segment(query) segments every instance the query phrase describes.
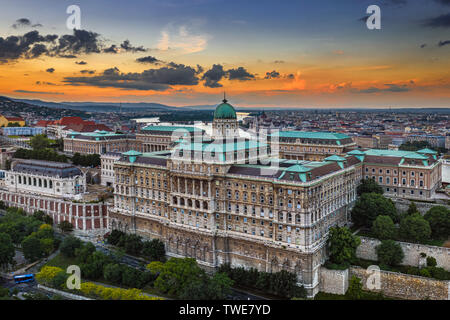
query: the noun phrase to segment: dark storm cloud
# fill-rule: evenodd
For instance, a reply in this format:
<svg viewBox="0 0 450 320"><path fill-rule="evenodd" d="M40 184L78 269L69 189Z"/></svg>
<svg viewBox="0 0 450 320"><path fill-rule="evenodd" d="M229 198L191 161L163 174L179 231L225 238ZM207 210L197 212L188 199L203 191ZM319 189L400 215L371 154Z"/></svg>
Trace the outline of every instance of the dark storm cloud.
<svg viewBox="0 0 450 320"><path fill-rule="evenodd" d="M264 78L265 79L271 79L278 78L280 77L280 73L274 70L270 72L266 72L266 74Z"/></svg>
<svg viewBox="0 0 450 320"><path fill-rule="evenodd" d="M227 72L227 73L229 80L236 80L245 81L250 80L255 78L255 76L254 75L249 73L244 67L239 67L236 69L229 69Z"/></svg>
<svg viewBox="0 0 450 320"><path fill-rule="evenodd" d="M434 0L437 2L443 5L449 5L450 7L450 0Z"/></svg>
<svg viewBox="0 0 450 320"><path fill-rule="evenodd" d="M45 85L56 86L56 84L51 82L41 81L36 81L36 85Z"/></svg>
<svg viewBox="0 0 450 320"><path fill-rule="evenodd" d="M31 25L31 21L29 19L25 18L21 18L17 20L16 21L12 26L15 29L22 27L32 26Z"/></svg>
<svg viewBox="0 0 450 320"><path fill-rule="evenodd" d="M446 40L444 41L440 41L438 44L439 47L444 47L442 46L450 45L450 40Z"/></svg>
<svg viewBox="0 0 450 320"><path fill-rule="evenodd" d="M88 63L84 61L78 61L74 63L77 63L75 64L81 65L85 65Z"/></svg>
<svg viewBox="0 0 450 320"><path fill-rule="evenodd" d="M67 58L72 59L81 54L89 54L105 52L117 53L121 51L128 52L142 52L148 50L141 46L139 47L132 46L128 40L123 41L119 48L115 43L106 49L98 33L85 30L74 30L72 34L68 34L60 36L51 34L47 35L41 35L36 29L23 35L16 36L12 35L5 38L0 37L0 63L4 63L13 61L22 58L28 59L37 58L43 55L54 57ZM21 23L27 23L25 20Z"/></svg>
<svg viewBox="0 0 450 320"><path fill-rule="evenodd" d="M390 92L395 92L393 93L400 92L406 92L412 90L405 84L401 85L391 84L385 84L386 88L368 87L370 88L353 91L355 93L369 93Z"/></svg>
<svg viewBox="0 0 450 320"><path fill-rule="evenodd" d="M68 55L86 54L95 53L99 53L101 45L99 38L99 34L94 32L83 30L78 30L74 29L73 35L65 35L61 36L58 40L58 44L53 50L57 55L70 54Z"/></svg>
<svg viewBox="0 0 450 320"><path fill-rule="evenodd" d="M137 57L136 62L141 63L155 64L156 65L160 64L163 61L161 61L156 58L152 56L148 56L144 57L138 58Z"/></svg>
<svg viewBox="0 0 450 320"><path fill-rule="evenodd" d="M436 28L441 27L445 28L449 28L450 26L450 13L448 13L439 16L427 19L423 22L423 26L427 27Z"/></svg>
<svg viewBox="0 0 450 320"><path fill-rule="evenodd" d="M204 85L204 86L212 88L222 87L222 84L218 83L225 77L226 73L224 70L222 65L218 64L214 64L211 69L210 69L203 74L202 79L203 80L205 80Z"/></svg>
<svg viewBox="0 0 450 320"><path fill-rule="evenodd" d="M95 72L95 70L89 70L85 69L87 70L81 70L80 73L85 74L94 74Z"/></svg>
<svg viewBox="0 0 450 320"><path fill-rule="evenodd" d="M49 68L45 70L47 71L45 72L52 73L56 70L53 68Z"/></svg>
<svg viewBox="0 0 450 320"><path fill-rule="evenodd" d="M175 85L197 85L199 80L196 74L196 70L188 66L181 64L173 64L169 66L156 69L149 69L139 73L123 73L116 67L104 70L102 74L90 77L68 77L64 78L64 82L68 85L84 85L100 87L112 87L131 90L147 90L164 91Z"/></svg>
<svg viewBox="0 0 450 320"><path fill-rule="evenodd" d="M121 48L128 52L144 52L148 50L143 47L144 46L135 47L131 45L129 40L125 40L120 46L121 46Z"/></svg>
<svg viewBox="0 0 450 320"><path fill-rule="evenodd" d="M104 49L103 50L104 53L111 53L115 54L119 52L119 48L114 44L109 47Z"/></svg>
<svg viewBox="0 0 450 320"><path fill-rule="evenodd" d="M14 92L20 93L33 94L45 94L60 95L64 95L64 93L62 92L49 92L37 91L21 90L15 90Z"/></svg>
<svg viewBox="0 0 450 320"><path fill-rule="evenodd" d="M427 44L424 44L420 45L420 48L424 48L428 45Z"/></svg>
<svg viewBox="0 0 450 320"><path fill-rule="evenodd" d="M294 79L295 77L295 75L291 73L291 74L286 75L286 78L290 79Z"/></svg>

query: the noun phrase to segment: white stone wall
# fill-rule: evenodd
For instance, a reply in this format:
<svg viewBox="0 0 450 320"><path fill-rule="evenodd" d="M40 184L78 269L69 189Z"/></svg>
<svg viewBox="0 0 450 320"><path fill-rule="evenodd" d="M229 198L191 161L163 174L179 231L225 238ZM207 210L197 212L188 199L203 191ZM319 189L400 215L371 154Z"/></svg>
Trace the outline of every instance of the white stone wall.
<svg viewBox="0 0 450 320"><path fill-rule="evenodd" d="M336 294L344 295L348 289L349 277L349 269L341 270L331 270L326 268L322 266L320 269L320 285L319 290L322 292Z"/></svg>
<svg viewBox="0 0 450 320"><path fill-rule="evenodd" d="M419 267L420 253L424 252L427 256L431 256L435 258L438 266L450 271L450 248L440 247L409 243L402 242L398 242L401 246L405 256L403 260L402 265L414 266ZM358 258L369 260L377 260L376 247L382 242L374 238L361 237L361 243L356 252Z"/></svg>

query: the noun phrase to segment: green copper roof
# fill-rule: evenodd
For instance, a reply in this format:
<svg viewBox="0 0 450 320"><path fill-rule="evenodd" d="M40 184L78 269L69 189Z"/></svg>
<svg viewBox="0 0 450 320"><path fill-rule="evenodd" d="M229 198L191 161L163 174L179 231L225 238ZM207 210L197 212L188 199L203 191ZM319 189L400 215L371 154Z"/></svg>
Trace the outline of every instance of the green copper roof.
<svg viewBox="0 0 450 320"><path fill-rule="evenodd" d="M418 159L422 160L425 159L429 159L423 155L416 152L411 151L393 150L372 149L370 149L363 152L367 155L374 156L400 157L411 159Z"/></svg>
<svg viewBox="0 0 450 320"><path fill-rule="evenodd" d="M345 134L340 133L326 132L316 132L296 131L279 131L274 133L271 135L282 137L306 139L317 139L338 140L345 139L349 138L349 136Z"/></svg>
<svg viewBox="0 0 450 320"><path fill-rule="evenodd" d="M142 155L142 153L134 150L130 150L130 151L123 153L123 155L130 156L138 156Z"/></svg>
<svg viewBox="0 0 450 320"><path fill-rule="evenodd" d="M326 161L345 161L346 159L337 155L333 155L331 156L330 156L324 159Z"/></svg>
<svg viewBox="0 0 450 320"><path fill-rule="evenodd" d="M236 112L233 106L228 103L226 99L224 99L222 103L217 106L214 113L214 119L237 119Z"/></svg>
<svg viewBox="0 0 450 320"><path fill-rule="evenodd" d="M178 130L185 130L189 132L200 131L205 131L199 128L183 126L148 126L143 128L142 129L142 130L147 131L165 131L172 132Z"/></svg>
<svg viewBox="0 0 450 320"><path fill-rule="evenodd" d="M347 154L354 155L364 155L365 153L363 151L356 149L354 150L353 150L347 153Z"/></svg>
<svg viewBox="0 0 450 320"><path fill-rule="evenodd" d="M433 150L428 148L423 148L425 149L422 149L416 152L423 154L437 154L437 152Z"/></svg>
<svg viewBox="0 0 450 320"><path fill-rule="evenodd" d="M248 141L243 141L227 143L209 143L195 142L193 143L185 141L182 142L175 147L176 150L196 151L209 152L215 152L220 153L227 152L231 152L244 150L258 148L267 146L267 144L261 143L252 140Z"/></svg>
<svg viewBox="0 0 450 320"><path fill-rule="evenodd" d="M297 164L295 165L294 165L285 169L285 171L292 172L304 173L305 172L311 171L311 169L306 167L302 165Z"/></svg>

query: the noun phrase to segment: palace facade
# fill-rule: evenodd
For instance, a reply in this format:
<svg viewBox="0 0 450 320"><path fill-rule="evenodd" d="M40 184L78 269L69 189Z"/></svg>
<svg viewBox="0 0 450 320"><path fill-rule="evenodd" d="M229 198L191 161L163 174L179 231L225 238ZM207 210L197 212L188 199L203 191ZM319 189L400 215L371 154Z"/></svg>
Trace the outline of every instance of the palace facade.
<svg viewBox="0 0 450 320"><path fill-rule="evenodd" d="M214 136L201 141L183 140L170 150L148 153L133 151L123 153L121 158L114 163L114 207L109 210L108 228L140 234L145 237L161 239L165 244L168 255L196 258L199 263L207 267L215 268L226 262L234 266L254 267L261 271L274 272L284 269L296 273L299 284L304 285L311 297L319 291L319 268L326 259L326 241L329 227L346 225L349 220L349 213L356 198L356 187L362 176L362 162L353 155L325 157L322 161L296 160L271 158L271 149L268 143L250 139L241 139L235 135L237 124L234 108L225 101L216 108L213 126Z"/></svg>

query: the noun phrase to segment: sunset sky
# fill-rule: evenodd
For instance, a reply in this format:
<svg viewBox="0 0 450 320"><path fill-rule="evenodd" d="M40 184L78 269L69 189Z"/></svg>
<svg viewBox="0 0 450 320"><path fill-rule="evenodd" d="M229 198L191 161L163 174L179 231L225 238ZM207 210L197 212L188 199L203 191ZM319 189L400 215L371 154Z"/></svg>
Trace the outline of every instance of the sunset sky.
<svg viewBox="0 0 450 320"><path fill-rule="evenodd" d="M277 0L131 0L127 1L93 0L68 1L58 0L0 0L0 94L8 97L60 101L156 102L176 106L218 103L225 90L232 104L241 107L440 107L450 107L450 0ZM381 30L369 30L365 24L366 8L373 3L381 7ZM75 32L66 27L67 7L74 4L81 8L81 29Z"/></svg>

